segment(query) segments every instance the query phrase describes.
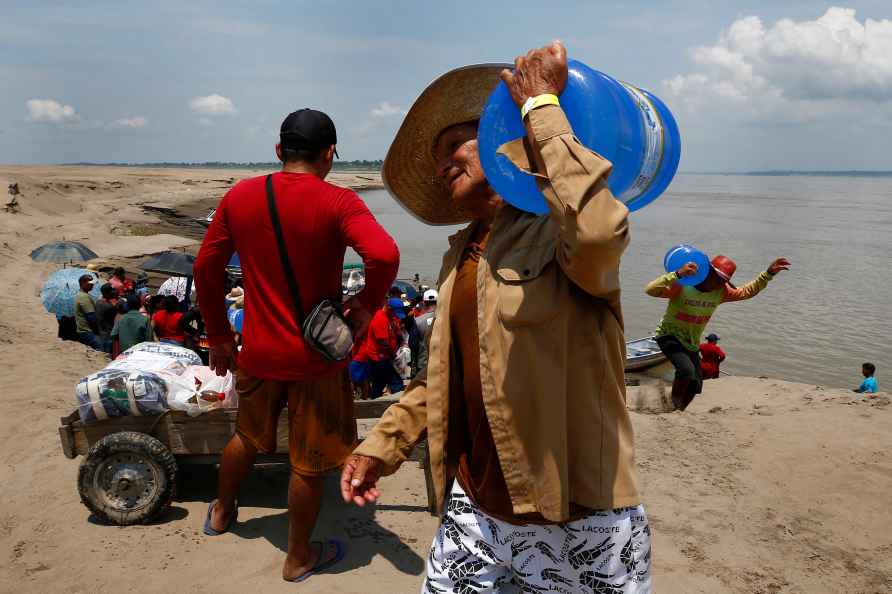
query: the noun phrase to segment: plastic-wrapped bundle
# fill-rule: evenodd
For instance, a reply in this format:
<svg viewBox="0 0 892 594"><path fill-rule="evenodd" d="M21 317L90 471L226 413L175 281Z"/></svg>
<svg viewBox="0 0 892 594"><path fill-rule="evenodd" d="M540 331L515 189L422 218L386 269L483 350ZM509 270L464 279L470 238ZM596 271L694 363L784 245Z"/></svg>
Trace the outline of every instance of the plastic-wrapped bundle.
<svg viewBox="0 0 892 594"><path fill-rule="evenodd" d="M238 408L238 399L234 384L234 379L231 373L227 372L225 376L217 376L215 372L206 366L189 366L182 377L187 380L171 386L168 395L168 404L171 409L184 411L190 416L195 416L217 408Z"/></svg>
<svg viewBox="0 0 892 594"><path fill-rule="evenodd" d="M191 417L216 408L238 406L231 372L222 377L201 364L200 358L190 350L172 345L144 342L129 349L102 370L80 380L76 388L76 400L81 421L88 422L126 415L150 415L159 414L168 408L186 411Z"/></svg>
<svg viewBox="0 0 892 594"><path fill-rule="evenodd" d="M82 421L87 422L101 420L111 417L130 415L138 416L159 414L167 408L167 399L168 387L163 378L154 372L130 371L118 369L104 369L80 380L76 387L76 397L79 415Z"/></svg>
<svg viewBox="0 0 892 594"><path fill-rule="evenodd" d="M122 371L131 371L156 373L165 376L181 376L190 364L185 362L181 359L171 357L165 354L147 351L136 351L125 357L121 356L105 367L106 370L116 369Z"/></svg>
<svg viewBox="0 0 892 594"><path fill-rule="evenodd" d="M174 345L156 342L143 342L135 345L123 352L115 361L121 361L137 353L151 353L174 359L185 365L203 365L200 357L192 350Z"/></svg>

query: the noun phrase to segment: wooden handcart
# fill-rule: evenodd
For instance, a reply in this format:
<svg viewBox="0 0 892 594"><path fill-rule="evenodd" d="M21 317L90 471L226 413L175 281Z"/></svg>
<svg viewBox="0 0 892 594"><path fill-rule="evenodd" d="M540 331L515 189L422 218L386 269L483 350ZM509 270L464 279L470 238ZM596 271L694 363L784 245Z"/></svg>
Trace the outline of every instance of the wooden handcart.
<svg viewBox="0 0 892 594"><path fill-rule="evenodd" d="M78 475L78 489L83 503L100 519L120 525L127 525L145 522L158 515L169 506L176 492L178 467L190 464L217 464L223 449L235 431L236 409L220 409L193 418L180 411L168 411L156 416L122 416L85 424L80 420L77 411L61 419L59 430L63 453L70 459L83 456ZM258 463L288 463L288 438L287 415L283 410L279 423L277 450L275 454L258 456ZM356 419L378 419L396 399L392 397L355 402ZM433 490L426 444L421 442L410 457L419 462L424 471L430 513L435 515Z"/></svg>

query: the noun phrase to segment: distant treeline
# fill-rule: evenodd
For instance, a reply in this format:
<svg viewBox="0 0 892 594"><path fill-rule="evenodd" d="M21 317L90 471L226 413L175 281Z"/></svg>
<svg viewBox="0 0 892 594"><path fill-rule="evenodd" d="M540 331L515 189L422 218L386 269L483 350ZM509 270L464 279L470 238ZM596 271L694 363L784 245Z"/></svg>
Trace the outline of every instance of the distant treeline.
<svg viewBox="0 0 892 594"><path fill-rule="evenodd" d="M758 176L819 176L842 177L892 177L892 171L873 170L846 170L830 171L774 170L769 170L767 171L729 172L686 172L684 173L703 175L735 175Z"/></svg>
<svg viewBox="0 0 892 594"><path fill-rule="evenodd" d="M214 161L197 163L177 162L117 163L119 162L105 163L86 162L70 163L65 165L92 166L133 167L156 168L183 168L206 169L278 169L282 166L280 162L224 162ZM366 171L381 171L383 160L367 160L345 161L334 160L333 170Z"/></svg>

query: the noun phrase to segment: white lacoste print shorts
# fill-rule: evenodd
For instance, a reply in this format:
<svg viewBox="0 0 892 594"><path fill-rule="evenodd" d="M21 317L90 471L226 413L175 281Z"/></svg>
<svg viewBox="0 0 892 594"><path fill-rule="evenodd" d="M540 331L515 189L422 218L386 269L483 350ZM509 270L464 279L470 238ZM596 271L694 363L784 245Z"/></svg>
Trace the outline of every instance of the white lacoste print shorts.
<svg viewBox="0 0 892 594"><path fill-rule="evenodd" d="M514 525L491 517L478 508L456 481L447 499L447 511L434 539L426 565L427 575L421 594L531 593L588 594L651 594L650 562L651 558L650 530L643 506L596 512L583 519L563 524L543 525Z"/></svg>

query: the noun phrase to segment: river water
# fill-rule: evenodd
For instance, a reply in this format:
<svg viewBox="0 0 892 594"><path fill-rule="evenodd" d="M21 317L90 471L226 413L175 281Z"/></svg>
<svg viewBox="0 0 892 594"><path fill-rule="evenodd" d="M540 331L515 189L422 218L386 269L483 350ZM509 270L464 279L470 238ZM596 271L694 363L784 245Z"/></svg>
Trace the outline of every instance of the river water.
<svg viewBox="0 0 892 594"><path fill-rule="evenodd" d="M750 301L721 305L706 330L719 334L728 358L722 369L734 375L766 376L836 387L856 386L860 381L861 362L875 362L882 390L884 372L892 365L892 273L892 177L678 175L667 194L631 216L632 240L622 262L622 286L627 338L650 335L663 313L665 301L648 297L642 288L662 272L663 255L671 245L690 242L711 256L723 254L737 261L736 285L743 285L778 256L792 260L792 270L778 274L765 291ZM372 212L398 242L402 255L400 276L408 278L417 273L429 281L436 278L449 236L457 227L429 227L410 216L384 190L362 193Z"/></svg>

